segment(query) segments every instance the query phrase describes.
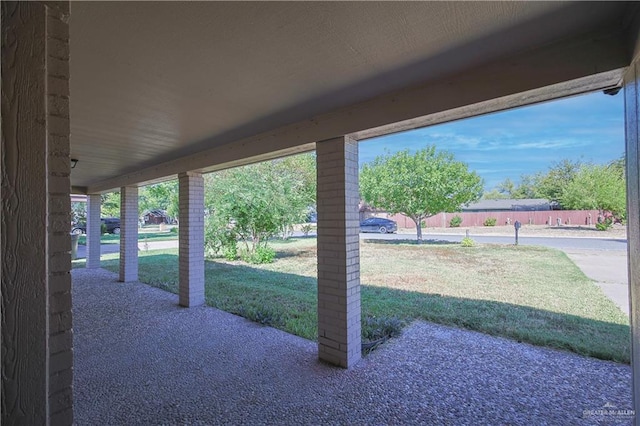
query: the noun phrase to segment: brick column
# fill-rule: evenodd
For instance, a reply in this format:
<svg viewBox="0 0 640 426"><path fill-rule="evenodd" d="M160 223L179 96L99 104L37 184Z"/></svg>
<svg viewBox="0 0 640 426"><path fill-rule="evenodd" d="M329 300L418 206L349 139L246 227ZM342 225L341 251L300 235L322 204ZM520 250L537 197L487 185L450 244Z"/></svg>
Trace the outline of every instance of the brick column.
<svg viewBox="0 0 640 426"><path fill-rule="evenodd" d="M358 177L358 148L357 141L342 137L317 143L317 202L318 224L317 228L318 268L318 324L319 358L328 362L347 368L357 363L361 356L361 317L360 294L359 241L359 219L358 204L359 200Z"/></svg>
<svg viewBox="0 0 640 426"><path fill-rule="evenodd" d="M86 268L100 268L101 247L100 245L101 231L101 223L100 219L101 213L101 194L90 194L87 196L86 211Z"/></svg>
<svg viewBox="0 0 640 426"><path fill-rule="evenodd" d="M120 193L121 197L120 220L120 263L119 280L123 282L138 281L138 188L133 186L122 187Z"/></svg>
<svg viewBox="0 0 640 426"><path fill-rule="evenodd" d="M201 305L205 302L204 291L204 180L200 173L188 172L179 174L179 305L187 307Z"/></svg>
<svg viewBox="0 0 640 426"><path fill-rule="evenodd" d="M633 402L633 409L638 413L640 409L640 62L636 61L630 65L624 80L625 108L626 162L627 194L627 226L630 317L632 341L632 356ZM640 416L636 415L634 425L640 424Z"/></svg>
<svg viewBox="0 0 640 426"><path fill-rule="evenodd" d="M69 128L69 59L68 30L69 6L67 2L2 2L2 97L2 219L1 224L2 370L2 424L73 424L72 397L73 367L71 306L70 173Z"/></svg>

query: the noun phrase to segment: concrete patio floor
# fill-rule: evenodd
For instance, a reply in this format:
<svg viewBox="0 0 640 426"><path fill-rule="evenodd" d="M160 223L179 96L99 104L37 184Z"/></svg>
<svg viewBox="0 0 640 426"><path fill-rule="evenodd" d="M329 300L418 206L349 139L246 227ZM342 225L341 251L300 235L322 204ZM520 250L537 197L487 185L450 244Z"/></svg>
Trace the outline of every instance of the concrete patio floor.
<svg viewBox="0 0 640 426"><path fill-rule="evenodd" d="M628 410L631 403L631 369L626 365L607 362L458 329L420 322L408 327L404 334L370 355L349 371L318 363L316 343L279 331L209 307L182 308L177 305L177 296L140 283L118 283L116 275L104 270L75 269L73 279L75 379L74 383L75 421L77 425L182 424L376 424L528 424L630 424L629 417L605 415L599 410Z"/></svg>

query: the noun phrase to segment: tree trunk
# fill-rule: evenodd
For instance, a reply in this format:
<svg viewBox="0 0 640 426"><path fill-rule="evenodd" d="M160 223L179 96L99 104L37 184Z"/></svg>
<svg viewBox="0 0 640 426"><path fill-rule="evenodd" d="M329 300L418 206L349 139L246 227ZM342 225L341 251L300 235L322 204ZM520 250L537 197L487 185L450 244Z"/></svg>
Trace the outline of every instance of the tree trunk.
<svg viewBox="0 0 640 426"><path fill-rule="evenodd" d="M411 217L411 218L414 222L416 224L417 240L417 244L421 244L422 242L422 229L421 218L415 218Z"/></svg>

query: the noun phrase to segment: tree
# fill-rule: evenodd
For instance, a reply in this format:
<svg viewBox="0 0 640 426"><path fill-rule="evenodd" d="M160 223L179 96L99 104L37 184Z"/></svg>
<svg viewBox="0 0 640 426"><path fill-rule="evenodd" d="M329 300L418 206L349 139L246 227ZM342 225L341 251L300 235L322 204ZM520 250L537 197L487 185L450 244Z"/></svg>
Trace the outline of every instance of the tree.
<svg viewBox="0 0 640 426"><path fill-rule="evenodd" d="M619 158L610 162L609 165L619 172L622 176L626 176L626 157L624 153Z"/></svg>
<svg viewBox="0 0 640 426"><path fill-rule="evenodd" d="M512 194L511 198L516 199L528 199L539 198L537 187L538 183L541 178L542 174L538 173L533 175L521 175L520 181Z"/></svg>
<svg viewBox="0 0 640 426"><path fill-rule="evenodd" d="M217 233L227 241L229 229L245 243L245 252L254 253L261 247L265 247L269 238L280 232L287 231L293 224L301 222L306 216L309 207L315 203L315 157L309 153L303 155L235 168L211 174L205 177L205 204L210 213L208 220L211 231L209 234L213 239ZM209 246L215 247L216 243Z"/></svg>
<svg viewBox="0 0 640 426"><path fill-rule="evenodd" d="M453 155L445 151L437 152L433 145L411 155L408 149L394 154L377 157L372 163L363 165L360 175L360 192L365 201L375 207L384 209L392 214L401 213L412 219L416 225L418 243L422 242L422 220L441 212L450 212L459 211L462 206L479 199L483 191L483 181L476 172L468 170L467 164L455 160Z"/></svg>
<svg viewBox="0 0 640 426"><path fill-rule="evenodd" d="M546 174L538 174L535 183L535 198L544 198L551 201L560 202L564 190L573 180L576 174L581 169L582 161L572 161L567 158L555 163L551 166Z"/></svg>
<svg viewBox="0 0 640 426"><path fill-rule="evenodd" d="M484 193L482 197L483 199L488 200L495 200L506 199L511 198L511 197L503 193L498 189L494 189L492 190Z"/></svg>
<svg viewBox="0 0 640 426"><path fill-rule="evenodd" d="M178 180L173 180L156 184L150 185L140 188L139 193L139 209L140 213L150 210L162 210L166 211L167 215L173 218L177 218L178 214L179 198Z"/></svg>
<svg viewBox="0 0 640 426"><path fill-rule="evenodd" d="M287 237L293 224L299 223L305 219L311 207L315 206L316 200L317 183L316 172L316 159L315 154L303 154L286 157L278 160L274 160L274 177L284 189L281 194L287 198L281 204L288 207L282 211L281 230L283 238Z"/></svg>
<svg viewBox="0 0 640 426"><path fill-rule="evenodd" d="M71 218L74 223L86 223L86 202L71 202Z"/></svg>
<svg viewBox="0 0 640 426"><path fill-rule="evenodd" d="M518 198L522 198L523 192L523 186L521 185L517 186L510 178L506 178L506 179L499 183L495 188L488 192L484 193L482 198L487 200L508 199Z"/></svg>
<svg viewBox="0 0 640 426"><path fill-rule="evenodd" d="M116 192L106 193L101 196L101 215L107 217L120 217L120 192L118 191Z"/></svg>
<svg viewBox="0 0 640 426"><path fill-rule="evenodd" d="M624 219L626 210L626 186L624 177L619 168L614 165L600 165L586 164L581 166L573 178L564 189L560 200L563 206L568 209L596 209L602 212L611 212L616 218Z"/></svg>

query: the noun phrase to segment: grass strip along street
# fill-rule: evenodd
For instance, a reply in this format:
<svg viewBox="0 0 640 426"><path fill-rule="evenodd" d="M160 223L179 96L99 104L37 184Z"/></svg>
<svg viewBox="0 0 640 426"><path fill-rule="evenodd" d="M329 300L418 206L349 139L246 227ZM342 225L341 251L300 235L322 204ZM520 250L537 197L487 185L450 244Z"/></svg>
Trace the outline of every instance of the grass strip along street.
<svg viewBox="0 0 640 426"><path fill-rule="evenodd" d="M155 232L143 231L138 233L138 241L141 242L164 241L177 240L178 236L177 227L175 231L159 231ZM101 244L120 244L120 235L105 233L100 237ZM78 244L82 245L86 245L86 235L80 235L78 239Z"/></svg>
<svg viewBox="0 0 640 426"><path fill-rule="evenodd" d="M363 342L374 341L384 335L394 335L403 327L418 319L455 326L538 345L567 350L602 359L629 363L630 351L628 318L560 251L548 248L527 246L479 245L464 247L454 243L416 245L391 241L362 241L361 246L361 284ZM317 339L317 321L316 240L312 238L293 238L272 243L278 254L274 263L262 265L250 265L241 261L207 260L205 266L206 300L209 305L312 340ZM139 275L142 282L177 294L178 258L176 249L139 252ZM102 267L117 273L120 264L116 254L103 256ZM73 262L76 268L84 265L81 260Z"/></svg>

